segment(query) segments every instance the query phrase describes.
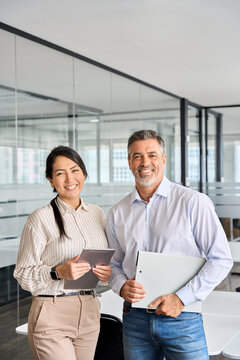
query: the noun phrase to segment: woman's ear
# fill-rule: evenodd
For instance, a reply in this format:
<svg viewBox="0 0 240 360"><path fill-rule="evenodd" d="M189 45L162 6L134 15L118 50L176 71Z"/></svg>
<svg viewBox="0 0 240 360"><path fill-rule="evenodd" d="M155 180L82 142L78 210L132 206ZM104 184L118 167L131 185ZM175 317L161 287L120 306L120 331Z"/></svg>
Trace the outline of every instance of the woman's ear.
<svg viewBox="0 0 240 360"><path fill-rule="evenodd" d="M53 187L54 188L53 180L51 178L47 177L47 179L50 183L52 188Z"/></svg>

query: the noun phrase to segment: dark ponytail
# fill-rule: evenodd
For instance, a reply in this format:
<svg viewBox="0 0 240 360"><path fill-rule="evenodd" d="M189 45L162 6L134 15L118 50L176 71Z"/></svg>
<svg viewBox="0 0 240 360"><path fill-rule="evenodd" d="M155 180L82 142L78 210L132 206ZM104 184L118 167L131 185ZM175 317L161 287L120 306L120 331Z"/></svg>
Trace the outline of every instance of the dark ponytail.
<svg viewBox="0 0 240 360"><path fill-rule="evenodd" d="M81 169L86 179L87 175L88 176L85 165L79 154L76 151L69 147L60 145L60 146L54 148L50 153L47 158L46 163L46 169L45 174L47 179L52 179L52 177L53 165L58 155L59 156L64 156L68 158L77 164ZM57 205L56 202L57 197L53 198L50 203L53 209L55 220L58 226L60 234L60 239L64 236L68 237L65 231L62 217L59 210ZM54 187L53 191L56 192L56 190Z"/></svg>
<svg viewBox="0 0 240 360"><path fill-rule="evenodd" d="M54 217L59 229L60 234L60 238L62 238L64 236L68 238L68 237L65 231L62 217L59 210L57 205L56 203L57 195L55 198L51 200L50 205L52 206L54 214Z"/></svg>

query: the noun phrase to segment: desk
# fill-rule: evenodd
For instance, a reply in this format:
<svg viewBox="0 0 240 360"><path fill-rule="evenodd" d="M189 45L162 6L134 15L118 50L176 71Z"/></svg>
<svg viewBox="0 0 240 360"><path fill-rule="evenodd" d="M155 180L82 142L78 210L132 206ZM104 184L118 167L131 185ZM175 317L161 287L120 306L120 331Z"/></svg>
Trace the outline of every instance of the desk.
<svg viewBox="0 0 240 360"><path fill-rule="evenodd" d="M227 315L231 316L240 317L240 293L236 292L224 291L213 291L206 299L202 304L202 313L204 314L221 315Z"/></svg>
<svg viewBox="0 0 240 360"><path fill-rule="evenodd" d="M210 356L216 356L220 354L225 351L225 346L226 348L240 331L240 293L235 292L223 291L213 291L202 304L203 320L204 328ZM239 350L239 344L238 346L238 352Z"/></svg>
<svg viewBox="0 0 240 360"><path fill-rule="evenodd" d="M23 335L27 335L28 333L28 325L26 322L25 324L18 326L15 330L17 334Z"/></svg>
<svg viewBox="0 0 240 360"><path fill-rule="evenodd" d="M203 321L206 338L208 346L209 356L215 356L219 355L224 351L226 346L230 343L239 332L240 330L240 317L236 317L227 315L221 315L203 314Z"/></svg>
<svg viewBox="0 0 240 360"><path fill-rule="evenodd" d="M234 359L240 359L240 333L238 333L232 341L224 348L223 353L224 356Z"/></svg>
<svg viewBox="0 0 240 360"><path fill-rule="evenodd" d="M123 299L111 290L101 294L101 298L100 296L99 299L101 303L101 313L106 314L114 315L115 316L122 320L122 319Z"/></svg>

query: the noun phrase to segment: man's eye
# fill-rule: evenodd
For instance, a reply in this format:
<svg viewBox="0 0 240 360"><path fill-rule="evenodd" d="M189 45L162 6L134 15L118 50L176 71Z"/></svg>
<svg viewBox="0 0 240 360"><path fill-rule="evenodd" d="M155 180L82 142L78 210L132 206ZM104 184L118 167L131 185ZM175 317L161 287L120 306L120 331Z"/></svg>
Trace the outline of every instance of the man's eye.
<svg viewBox="0 0 240 360"><path fill-rule="evenodd" d="M71 172L78 172L79 170L80 169L75 169Z"/></svg>
<svg viewBox="0 0 240 360"><path fill-rule="evenodd" d="M64 173L60 172L55 175L57 176L62 175Z"/></svg>
<svg viewBox="0 0 240 360"><path fill-rule="evenodd" d="M140 155L136 155L132 158L136 159L140 159L142 157Z"/></svg>

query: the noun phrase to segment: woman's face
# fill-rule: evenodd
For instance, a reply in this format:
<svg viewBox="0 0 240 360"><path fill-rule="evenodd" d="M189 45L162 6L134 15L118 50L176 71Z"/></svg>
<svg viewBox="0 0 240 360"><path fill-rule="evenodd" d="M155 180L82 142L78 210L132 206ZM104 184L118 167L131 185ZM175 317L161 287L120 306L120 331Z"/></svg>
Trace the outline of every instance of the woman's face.
<svg viewBox="0 0 240 360"><path fill-rule="evenodd" d="M64 156L57 156L55 161L53 165L52 179L48 179L52 187L56 189L60 198L67 203L77 209L80 204L80 194L85 182L85 177L79 165L68 158Z"/></svg>

